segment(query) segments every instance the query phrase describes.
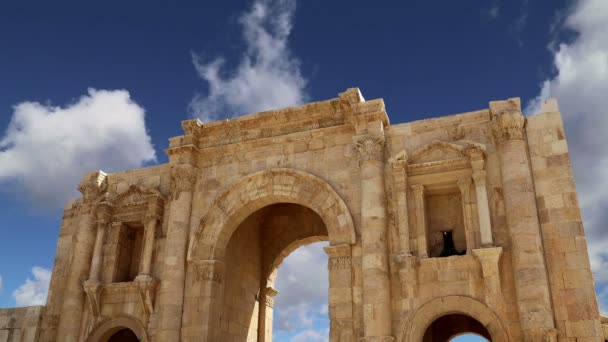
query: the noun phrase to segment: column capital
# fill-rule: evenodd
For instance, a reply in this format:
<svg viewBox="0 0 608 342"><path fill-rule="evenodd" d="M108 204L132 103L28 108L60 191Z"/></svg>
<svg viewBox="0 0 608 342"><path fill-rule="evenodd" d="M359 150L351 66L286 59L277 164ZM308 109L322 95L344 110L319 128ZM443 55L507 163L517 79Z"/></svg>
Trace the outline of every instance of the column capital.
<svg viewBox="0 0 608 342"><path fill-rule="evenodd" d="M416 193L423 193L425 189L423 184L414 184L410 186L411 190L415 192Z"/></svg>
<svg viewBox="0 0 608 342"><path fill-rule="evenodd" d="M484 185L486 184L486 180L487 172L484 170L475 170L472 175L472 177L474 181L476 186L480 185Z"/></svg>
<svg viewBox="0 0 608 342"><path fill-rule="evenodd" d="M156 222L160 220L160 215L159 215L155 213L148 213L144 215L143 220L144 225L148 225L147 224L152 222Z"/></svg>
<svg viewBox="0 0 608 342"><path fill-rule="evenodd" d="M197 179L198 175L198 169L190 165L186 164L179 165L171 165L170 171L172 190L178 193L184 191L191 191Z"/></svg>
<svg viewBox="0 0 608 342"><path fill-rule="evenodd" d="M78 186L78 191L82 193L84 203L88 203L92 202L104 193L107 189L107 174L102 171L94 171L86 174Z"/></svg>
<svg viewBox="0 0 608 342"><path fill-rule="evenodd" d="M384 157L385 137L381 135L363 134L365 135L361 135L353 137L353 141L355 146L357 150L361 161L383 161Z"/></svg>
<svg viewBox="0 0 608 342"><path fill-rule="evenodd" d="M524 134L525 118L519 109L510 111L504 111L493 116L491 123L492 131L497 142L500 143L510 140L523 140Z"/></svg>
<svg viewBox="0 0 608 342"><path fill-rule="evenodd" d="M461 190L462 191L468 189L468 187L466 187L472 183L472 179L470 178L462 178L457 181L457 184Z"/></svg>

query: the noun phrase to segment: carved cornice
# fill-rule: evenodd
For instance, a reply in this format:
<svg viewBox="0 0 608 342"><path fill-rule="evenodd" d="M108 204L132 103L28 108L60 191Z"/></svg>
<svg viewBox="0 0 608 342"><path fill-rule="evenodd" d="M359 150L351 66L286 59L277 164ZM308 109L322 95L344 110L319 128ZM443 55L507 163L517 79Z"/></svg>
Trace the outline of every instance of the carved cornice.
<svg viewBox="0 0 608 342"><path fill-rule="evenodd" d="M178 193L184 191L191 191L197 179L198 173L198 169L192 166L188 165L173 165L170 170L171 182L171 186L174 193Z"/></svg>
<svg viewBox="0 0 608 342"><path fill-rule="evenodd" d="M355 147L356 147L361 161L384 161L384 154L385 140L384 136L380 136L367 134L360 136L354 138Z"/></svg>
<svg viewBox="0 0 608 342"><path fill-rule="evenodd" d="M491 124L492 131L497 142L500 143L510 140L523 140L524 134L525 118L520 111L505 111L495 115L492 119Z"/></svg>

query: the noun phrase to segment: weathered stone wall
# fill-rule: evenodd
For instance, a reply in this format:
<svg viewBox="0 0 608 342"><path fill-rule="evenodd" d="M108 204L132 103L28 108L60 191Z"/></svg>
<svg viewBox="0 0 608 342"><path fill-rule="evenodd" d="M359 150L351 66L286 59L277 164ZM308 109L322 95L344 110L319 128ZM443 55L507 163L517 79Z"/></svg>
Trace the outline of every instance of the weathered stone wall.
<svg viewBox="0 0 608 342"><path fill-rule="evenodd" d="M540 221L553 303L556 325L565 341L573 341L577 339L602 337L602 331L598 318L599 314L580 210L561 116L552 102L545 104L545 113L528 117L527 134L531 164L534 177L538 215Z"/></svg>
<svg viewBox="0 0 608 342"><path fill-rule="evenodd" d="M0 342L33 342L37 341L40 333L40 326L45 307L43 306L31 306L29 307L25 307L5 309L0 309Z"/></svg>

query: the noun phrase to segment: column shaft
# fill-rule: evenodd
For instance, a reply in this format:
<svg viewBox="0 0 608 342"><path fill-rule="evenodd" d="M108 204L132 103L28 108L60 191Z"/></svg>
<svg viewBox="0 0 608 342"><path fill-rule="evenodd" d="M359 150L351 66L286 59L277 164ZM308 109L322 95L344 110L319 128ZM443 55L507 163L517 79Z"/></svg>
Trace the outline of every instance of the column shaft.
<svg viewBox="0 0 608 342"><path fill-rule="evenodd" d="M103 254L102 250L105 234L107 223L105 222L98 223L93 254L89 276L89 280L99 282L101 274L101 269L103 258Z"/></svg>
<svg viewBox="0 0 608 342"><path fill-rule="evenodd" d="M476 195L481 239L482 248L483 247L493 246L493 241L489 208L485 178L486 180L486 172L482 170L474 171L473 175L476 191Z"/></svg>
<svg viewBox="0 0 608 342"><path fill-rule="evenodd" d="M509 231L511 256L520 321L524 335L526 341L542 341L546 332L554 330L554 323L540 229L538 221L536 201L533 181L529 164L523 128L525 123L523 115L517 111L507 111L493 115L492 122L494 133L499 145L499 154L507 225Z"/></svg>
<svg viewBox="0 0 608 342"><path fill-rule="evenodd" d="M155 214L151 217L146 217L145 228L145 235L143 247L142 258L142 264L140 271L140 275L151 276L151 268L153 249L154 248L155 234L158 219Z"/></svg>
<svg viewBox="0 0 608 342"><path fill-rule="evenodd" d="M363 311L364 335L367 341L391 340L392 330L391 303L388 260L386 202L383 155L384 149L384 137L367 135L362 137L356 142L361 158L361 214L363 292Z"/></svg>
<svg viewBox="0 0 608 342"><path fill-rule="evenodd" d="M163 271L159 293L159 307L160 311L156 341L163 342L180 341L186 269L186 258L192 200L192 188L197 176L194 168L188 165L175 165L171 170L173 196L168 217L169 222L165 245L165 254L163 260Z"/></svg>
<svg viewBox="0 0 608 342"><path fill-rule="evenodd" d="M458 181L457 183L459 187L461 194L461 198L463 211L466 245L466 251L469 255L473 249L476 248L474 234L473 229L474 225L473 216L473 212L471 204L471 200L470 187L472 182L470 178L466 178Z"/></svg>
<svg viewBox="0 0 608 342"><path fill-rule="evenodd" d="M411 187L414 193L414 196L416 212L416 225L417 231L418 253L418 257L424 258L428 257L428 251L426 231L425 203L424 192L424 185L416 184Z"/></svg>

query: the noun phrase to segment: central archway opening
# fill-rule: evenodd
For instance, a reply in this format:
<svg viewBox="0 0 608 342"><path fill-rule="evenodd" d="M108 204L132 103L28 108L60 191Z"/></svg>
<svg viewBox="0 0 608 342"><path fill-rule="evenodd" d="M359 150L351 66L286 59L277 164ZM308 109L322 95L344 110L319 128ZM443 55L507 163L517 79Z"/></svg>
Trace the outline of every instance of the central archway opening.
<svg viewBox="0 0 608 342"><path fill-rule="evenodd" d="M121 329L112 335L107 341L110 342L139 342L139 339L135 333L131 330L127 328L123 328L125 329Z"/></svg>
<svg viewBox="0 0 608 342"><path fill-rule="evenodd" d="M276 203L264 207L252 213L240 223L228 241L225 254L225 279L222 317L220 319L220 340L271 342L273 335L275 297L280 289L276 288L277 271L286 258L301 247L328 240L328 231L322 219L315 211L302 205L289 203ZM279 302L287 301L291 289L285 289L285 294ZM322 252L322 247L315 246L310 252L317 253ZM315 271L328 274L326 265ZM325 291L328 291L327 277L324 283ZM314 268L302 271L308 273L315 272ZM288 281L284 286L290 286Z"/></svg>
<svg viewBox="0 0 608 342"><path fill-rule="evenodd" d="M489 332L483 324L468 315L454 313L441 316L428 326L425 332L422 342L435 342L458 341L463 342L468 341L472 342L477 341L491 341L491 337Z"/></svg>

